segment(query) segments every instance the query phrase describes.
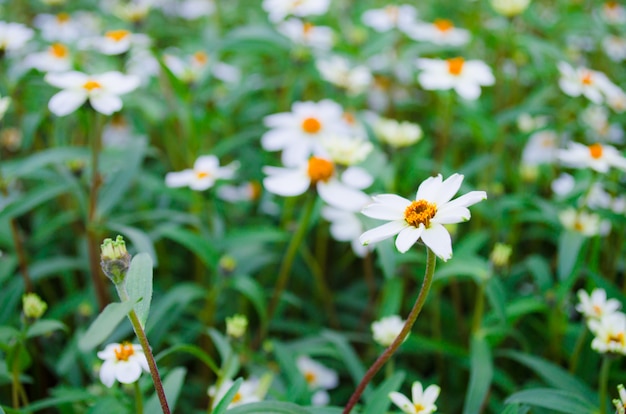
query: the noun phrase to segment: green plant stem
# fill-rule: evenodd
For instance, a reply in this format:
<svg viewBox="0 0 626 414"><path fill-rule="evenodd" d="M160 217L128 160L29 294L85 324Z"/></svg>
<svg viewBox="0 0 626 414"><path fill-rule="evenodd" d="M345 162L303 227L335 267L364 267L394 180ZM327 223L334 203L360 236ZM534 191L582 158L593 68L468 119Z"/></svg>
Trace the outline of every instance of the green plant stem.
<svg viewBox="0 0 626 414"><path fill-rule="evenodd" d="M484 311L484 301L485 281L481 281L481 282L478 286L476 294L475 305L475 309L473 317L472 328L472 333L475 334L480 329L483 315Z"/></svg>
<svg viewBox="0 0 626 414"><path fill-rule="evenodd" d="M425 273L422 285L418 296L414 304L400 333L389 347L385 350L368 370L352 395L343 411L343 414L349 414L360 398L366 387L376 374L389 359L397 350L410 332L425 303L433 281L436 262L436 256L427 246L427 260Z"/></svg>
<svg viewBox="0 0 626 414"><path fill-rule="evenodd" d="M135 413L138 414L143 414L144 410L143 409L143 400L141 390L139 386L139 381L134 382L135 402Z"/></svg>
<svg viewBox="0 0 626 414"><path fill-rule="evenodd" d="M610 367L611 360L609 356L604 356L602 362L599 377L599 390L600 408L599 413L604 414L606 413L606 404L608 388L608 381L609 377Z"/></svg>
<svg viewBox="0 0 626 414"><path fill-rule="evenodd" d="M134 331L141 345L147 360L150 372L161 407L164 414L170 414L170 410L166 398L159 372L144 329L134 309L131 309L128 316ZM129 297L123 282L116 285L116 289L120 298L123 302L128 301Z"/></svg>
<svg viewBox="0 0 626 414"><path fill-rule="evenodd" d="M586 340L587 332L587 328L583 327L578 337L573 351L570 359L569 370L570 373L575 373L578 364L579 358Z"/></svg>
<svg viewBox="0 0 626 414"><path fill-rule="evenodd" d="M21 386L19 379L19 359L17 356L13 362L12 371L12 404L14 409L19 409L20 406L19 401L19 390ZM19 353L19 351L15 353Z"/></svg>

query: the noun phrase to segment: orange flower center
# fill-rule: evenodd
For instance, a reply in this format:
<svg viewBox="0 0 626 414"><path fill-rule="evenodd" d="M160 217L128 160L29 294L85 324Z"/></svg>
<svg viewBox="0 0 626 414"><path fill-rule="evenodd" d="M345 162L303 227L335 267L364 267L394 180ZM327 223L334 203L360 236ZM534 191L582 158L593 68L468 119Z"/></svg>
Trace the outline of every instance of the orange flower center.
<svg viewBox="0 0 626 414"><path fill-rule="evenodd" d="M438 30L442 32L446 32L450 30L455 27L454 26L453 24L450 20L446 19L436 19L433 24Z"/></svg>
<svg viewBox="0 0 626 414"><path fill-rule="evenodd" d="M309 35L312 30L314 27L314 25L313 24L309 22L305 22L303 25L303 31L304 35Z"/></svg>
<svg viewBox="0 0 626 414"><path fill-rule="evenodd" d="M610 10L614 10L618 8L618 2L616 1L610 1L605 3L605 7Z"/></svg>
<svg viewBox="0 0 626 414"><path fill-rule="evenodd" d="M333 176L334 170L334 164L328 160L316 157L312 157L309 159L307 173L310 178L312 183L314 184L320 181L326 182Z"/></svg>
<svg viewBox="0 0 626 414"><path fill-rule="evenodd" d="M430 220L436 215L437 209L436 205L425 200L417 200L419 201L414 201L406 208L404 213L405 221L410 225L417 228L422 223L427 229L430 224Z"/></svg>
<svg viewBox="0 0 626 414"><path fill-rule="evenodd" d="M100 83L94 80L88 80L83 84L83 88L90 92L94 90L99 89L102 87Z"/></svg>
<svg viewBox="0 0 626 414"><path fill-rule="evenodd" d="M54 43L48 49L50 54L56 58L62 59L68 56L68 48L62 44L58 43Z"/></svg>
<svg viewBox="0 0 626 414"><path fill-rule="evenodd" d="M198 64L202 66L203 66L208 63L208 56L205 52L201 51L198 51L193 54L193 60Z"/></svg>
<svg viewBox="0 0 626 414"><path fill-rule="evenodd" d="M626 338L624 332L619 332L615 334L610 334L608 340L610 342L616 342L623 346L626 345Z"/></svg>
<svg viewBox="0 0 626 414"><path fill-rule="evenodd" d="M132 344L126 342L121 344L120 344L119 348L115 349L114 350L115 355L117 360L120 361L128 361L129 357L133 355L134 354L134 350Z"/></svg>
<svg viewBox="0 0 626 414"><path fill-rule="evenodd" d="M597 159L601 158L603 154L603 148L601 144L597 143L588 146L590 154L592 158Z"/></svg>
<svg viewBox="0 0 626 414"><path fill-rule="evenodd" d="M317 119L312 117L310 117L303 120L301 126L305 133L314 134L320 131L322 126L321 122Z"/></svg>
<svg viewBox="0 0 626 414"><path fill-rule="evenodd" d="M119 42L123 40L131 34L128 30L120 29L121 30L117 30L109 31L105 33L105 37L114 41L115 42Z"/></svg>
<svg viewBox="0 0 626 414"><path fill-rule="evenodd" d="M582 84L588 86L592 85L593 83L592 73L588 71L585 71L582 76L581 79Z"/></svg>
<svg viewBox="0 0 626 414"><path fill-rule="evenodd" d="M210 174L208 172L204 171L198 171L194 173L198 179L203 179L209 177Z"/></svg>
<svg viewBox="0 0 626 414"><path fill-rule="evenodd" d="M353 125L356 123L356 119L353 113L351 112L344 112L342 116L343 118L348 124Z"/></svg>
<svg viewBox="0 0 626 414"><path fill-rule="evenodd" d="M305 380L306 380L308 384L313 384L316 379L316 375L313 373L309 371L310 372L306 372L304 376L305 376Z"/></svg>
<svg viewBox="0 0 626 414"><path fill-rule="evenodd" d="M70 15L68 13L62 12L63 13L58 13L56 16L57 22L61 24L67 23L70 19Z"/></svg>
<svg viewBox="0 0 626 414"><path fill-rule="evenodd" d="M460 57L457 57L453 58L447 59L449 73L456 76L460 75L462 71L464 63L464 58Z"/></svg>
<svg viewBox="0 0 626 414"><path fill-rule="evenodd" d="M602 308L601 307L597 305L593 305L592 308L595 314L599 316L601 316L602 312Z"/></svg>
<svg viewBox="0 0 626 414"><path fill-rule="evenodd" d="M232 403L237 403L241 401L242 399L241 393L239 392L237 392L233 398L232 401Z"/></svg>

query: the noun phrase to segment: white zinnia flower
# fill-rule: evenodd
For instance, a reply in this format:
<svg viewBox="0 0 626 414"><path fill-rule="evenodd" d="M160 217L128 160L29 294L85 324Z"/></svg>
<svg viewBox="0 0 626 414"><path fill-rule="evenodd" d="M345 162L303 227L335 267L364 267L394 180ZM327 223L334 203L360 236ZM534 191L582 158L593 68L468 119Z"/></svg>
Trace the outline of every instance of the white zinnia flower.
<svg viewBox="0 0 626 414"><path fill-rule="evenodd" d="M203 191L213 187L217 179L229 179L233 177L239 165L236 161L224 167L220 167L218 158L214 155L201 156L196 160L192 169L187 169L177 172L170 172L166 174L165 181L166 186L171 187L182 187L187 186L193 190L198 191Z"/></svg>
<svg viewBox="0 0 626 414"><path fill-rule="evenodd" d="M620 312L615 312L605 316L600 319L591 319L588 324L590 330L594 333L595 337L592 341L591 348L600 353L614 353L626 355L626 315Z"/></svg>
<svg viewBox="0 0 626 414"><path fill-rule="evenodd" d="M398 6L392 5L388 5L383 8L377 9L371 9L364 12L361 19L364 24L379 32L383 32L388 31L394 28L398 28L402 30L408 30L415 24L417 16L417 10L412 5L402 5Z"/></svg>
<svg viewBox="0 0 626 414"><path fill-rule="evenodd" d="M0 52L12 52L21 49L34 35L34 31L23 24L10 22L0 21Z"/></svg>
<svg viewBox="0 0 626 414"><path fill-rule="evenodd" d="M365 257L368 252L372 250L372 246L365 246L360 243L359 236L364 232L364 226L362 222L355 212L337 208L327 205L322 208L321 213L322 217L330 222L330 226L329 230L333 238L338 241L351 242L351 247L356 256L361 257Z"/></svg>
<svg viewBox="0 0 626 414"><path fill-rule="evenodd" d="M97 75L89 75L75 71L63 73L48 73L44 78L47 83L64 90L54 95L49 102L48 106L51 112L58 116L68 115L77 109L87 100L95 110L105 115L109 115L120 110L124 104L119 96L133 91L139 84L139 78L131 75L125 75L116 71L108 72Z"/></svg>
<svg viewBox="0 0 626 414"><path fill-rule="evenodd" d="M395 244L397 248L402 254L420 239L439 257L445 261L452 257L452 248L450 235L444 225L457 223L469 220L471 216L468 207L487 198L486 191L473 191L451 201L452 197L457 193L465 176L455 173L443 182L442 175L430 177L420 184L414 202L393 194L385 194L373 197L374 203L366 207L362 211L364 215L377 219L388 220L388 223L365 232L360 239L363 244L374 243L398 235Z"/></svg>
<svg viewBox="0 0 626 414"><path fill-rule="evenodd" d="M606 1L602 7L602 15L606 22L610 24L622 24L626 23L626 8L617 1Z"/></svg>
<svg viewBox="0 0 626 414"><path fill-rule="evenodd" d="M116 380L121 383L128 384L136 382L141 375L142 371L150 372L146 357L140 345L131 344L127 342L123 343L112 343L106 346L105 349L97 353L98 357L104 360L99 373L100 379L104 385L110 388Z"/></svg>
<svg viewBox="0 0 626 414"><path fill-rule="evenodd" d="M345 89L349 94L356 95L365 92L370 85L373 79L371 72L366 66L360 65L353 66L346 57L335 55L327 59L321 59L316 62L316 66L322 78L327 81L337 86Z"/></svg>
<svg viewBox="0 0 626 414"><path fill-rule="evenodd" d="M259 388L259 380L255 378L249 378L249 379L242 381L238 390L233 397L227 408L230 408L250 403L261 401L261 398L256 394ZM211 386L208 391L208 393L213 399L212 407L215 408L234 384L234 381L228 379L223 381L217 391L215 386Z"/></svg>
<svg viewBox="0 0 626 414"><path fill-rule="evenodd" d="M576 168L590 168L601 173L607 173L611 167L614 167L626 171L626 158L613 146L596 143L590 145L586 145L574 142L570 142L568 148L563 150L559 150L557 154L558 159L567 165Z"/></svg>
<svg viewBox="0 0 626 414"><path fill-rule="evenodd" d="M559 81L559 85L562 91L569 96L576 97L583 95L591 101L597 104L602 103L604 99L604 95L606 95L612 87L612 82L608 79L604 73L583 67L574 68L566 62L562 61L558 63L558 69L561 75Z"/></svg>
<svg viewBox="0 0 626 414"><path fill-rule="evenodd" d="M162 9L167 15L180 17L186 20L193 20L212 15L215 10L215 4L214 0L169 0L162 5Z"/></svg>
<svg viewBox="0 0 626 414"><path fill-rule="evenodd" d="M616 312L621 308L621 303L615 299L607 299L606 290L599 288L597 288L592 291L590 296L585 290L581 289L576 293L580 302L576 306L576 310L582 314L586 319L601 319L606 316Z"/></svg>
<svg viewBox="0 0 626 414"><path fill-rule="evenodd" d="M556 159L558 147L559 138L556 132L552 130L541 130L532 134L529 138L522 152L522 164L526 166L533 166L552 163Z"/></svg>
<svg viewBox="0 0 626 414"><path fill-rule="evenodd" d="M322 138L322 144L331 160L339 165L350 166L360 163L366 159L366 158L373 149L373 144L365 139L354 137L347 135L330 135Z"/></svg>
<svg viewBox="0 0 626 414"><path fill-rule="evenodd" d="M192 83L200 81L209 74L224 82L231 83L238 83L241 77L241 73L237 67L222 62L214 61L205 51L198 51L183 58L170 54L165 54L163 58L164 62L167 67L177 78L186 83Z"/></svg>
<svg viewBox="0 0 626 414"><path fill-rule="evenodd" d="M466 61L461 57L446 59L447 60L419 58L416 62L418 68L423 71L418 75L418 80L421 86L427 90L446 90L453 89L463 98L469 100L475 100L481 95L481 86L489 86L495 84L495 78L490 68L483 62L479 60L470 60Z"/></svg>
<svg viewBox="0 0 626 414"><path fill-rule="evenodd" d="M561 173L557 178L552 181L551 186L552 191L558 196L563 197L570 193L574 189L575 185L575 178L570 174L565 173Z"/></svg>
<svg viewBox="0 0 626 414"><path fill-rule="evenodd" d="M292 15L300 17L315 15L320 15L326 13L330 5L330 0L263 0L262 7L269 15L269 20L273 22L277 22L282 20L289 15Z"/></svg>
<svg viewBox="0 0 626 414"><path fill-rule="evenodd" d="M333 42L333 30L329 27L315 25L309 22L303 22L302 20L295 18L290 18L277 25L277 30L285 36L289 38L293 43L310 47L325 51L331 49Z"/></svg>
<svg viewBox="0 0 626 414"><path fill-rule="evenodd" d="M429 386L424 391L422 385L418 380L412 384L412 400L410 400L404 395L398 392L393 392L389 393L389 397L395 405L399 407L405 414L429 414L435 412L437 409L435 402L438 397L441 390L440 387L434 384Z"/></svg>
<svg viewBox="0 0 626 414"><path fill-rule="evenodd" d="M306 356L300 356L296 361L296 366L307 382L309 390L316 391L312 399L313 404L317 406L322 405L327 405L329 400L326 390L332 389L338 386L339 380L337 372L317 362Z"/></svg>
<svg viewBox="0 0 626 414"><path fill-rule="evenodd" d="M619 62L626 60L626 38L618 36L612 35L607 35L602 41L602 45L604 50L607 55L612 61Z"/></svg>
<svg viewBox="0 0 626 414"><path fill-rule="evenodd" d="M372 323L371 328L374 341L381 345L386 347L390 346L399 335L404 326L405 322L399 315L392 315L390 316L384 317L379 320ZM405 339L408 338L408 334Z"/></svg>
<svg viewBox="0 0 626 414"><path fill-rule="evenodd" d="M43 72L64 72L70 70L72 65L69 49L64 45L60 43L53 43L45 52L38 52L27 55L24 60L24 65L29 68L31 67Z"/></svg>
<svg viewBox="0 0 626 414"><path fill-rule="evenodd" d="M380 117L373 123L373 128L376 135L380 141L396 148L406 147L415 143L422 139L423 133L421 127L417 124L406 121L399 121Z"/></svg>
<svg viewBox="0 0 626 414"><path fill-rule="evenodd" d="M606 220L601 220L600 216L596 214L583 211L579 211L572 207L564 210L559 213L559 219L564 228L581 234L587 237L592 237L598 235L607 235L610 231L610 222Z"/></svg>
<svg viewBox="0 0 626 414"><path fill-rule="evenodd" d="M405 33L414 40L430 42L439 45L461 46L469 42L470 38L470 34L468 30L455 27L451 21L446 19L437 19L432 23L423 23L419 22L404 29Z"/></svg>

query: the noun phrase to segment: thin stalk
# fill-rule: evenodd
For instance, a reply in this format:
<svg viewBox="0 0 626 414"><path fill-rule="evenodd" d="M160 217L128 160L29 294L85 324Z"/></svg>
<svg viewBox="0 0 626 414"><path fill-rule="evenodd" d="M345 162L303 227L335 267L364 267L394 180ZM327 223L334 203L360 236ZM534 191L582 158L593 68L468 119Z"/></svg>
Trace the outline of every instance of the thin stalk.
<svg viewBox="0 0 626 414"><path fill-rule="evenodd" d="M425 303L434 277L434 273L436 262L436 256L427 246L427 260L424 278L419 294L412 309L409 314L405 323L400 333L389 347L385 350L368 370L352 395L343 411L343 414L349 414L360 398L366 387L376 374L398 349L410 332Z"/></svg>
<svg viewBox="0 0 626 414"><path fill-rule="evenodd" d="M141 345L147 360L150 372L161 407L164 414L170 414L170 410L166 398L159 372L144 329L134 309L131 309L128 316L134 331ZM129 300L129 296L123 283L115 285L120 299L124 302Z"/></svg>
<svg viewBox="0 0 626 414"><path fill-rule="evenodd" d="M571 373L575 373L578 364L579 358L586 340L587 334L587 328L583 327L577 339L574 349L570 358L569 371Z"/></svg>
<svg viewBox="0 0 626 414"><path fill-rule="evenodd" d="M14 361L13 360L12 373L12 404L14 409L20 409L19 396L19 391L21 384L19 380L19 358L16 356ZM19 349L16 353L17 356L18 352L19 354Z"/></svg>
<svg viewBox="0 0 626 414"><path fill-rule="evenodd" d="M472 333L476 333L480 328L484 311L484 300L485 282L481 282L478 287L476 294L475 305L475 309L473 317L472 328Z"/></svg>
<svg viewBox="0 0 626 414"><path fill-rule="evenodd" d="M599 377L599 388L600 408L599 413L604 414L607 412L606 408L606 404L608 393L608 383L610 368L611 360L609 356L604 356L602 362Z"/></svg>
<svg viewBox="0 0 626 414"><path fill-rule="evenodd" d="M141 390L139 386L139 381L134 382L135 403L135 413L138 414L143 414L143 400Z"/></svg>

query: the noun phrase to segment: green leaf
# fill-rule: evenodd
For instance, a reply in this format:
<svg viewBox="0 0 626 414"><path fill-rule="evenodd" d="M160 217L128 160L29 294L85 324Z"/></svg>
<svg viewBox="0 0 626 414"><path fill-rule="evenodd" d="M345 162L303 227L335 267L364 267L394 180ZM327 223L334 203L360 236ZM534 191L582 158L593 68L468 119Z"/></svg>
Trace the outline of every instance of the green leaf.
<svg viewBox="0 0 626 414"><path fill-rule="evenodd" d="M78 159L87 159L88 151L86 148L79 148L68 147L64 148L54 148L38 152L25 158L13 161L3 161L1 166L2 176L6 179L11 179L25 176L34 172L38 172L49 164L59 164Z"/></svg>
<svg viewBox="0 0 626 414"><path fill-rule="evenodd" d="M68 185L65 183L59 183L55 184L51 183L46 183L25 193L21 196L14 199L3 209L0 210L0 221L17 217L30 211L40 205L47 202L52 199L68 190Z"/></svg>
<svg viewBox="0 0 626 414"><path fill-rule="evenodd" d="M273 401L264 401L266 402L253 403L241 405L230 409L225 413L230 414L258 414L262 413L267 414L308 414L319 413L319 411L313 411L314 407L310 410L292 403Z"/></svg>
<svg viewBox="0 0 626 414"><path fill-rule="evenodd" d="M506 323L506 291L500 279L496 277L491 277L487 282L485 288L485 292L491 306L495 314L501 323Z"/></svg>
<svg viewBox="0 0 626 414"><path fill-rule="evenodd" d="M333 344L337 351L340 359L345 365L355 385L359 383L365 374L366 370L357 354L343 335L330 331L325 331L320 335ZM368 386L364 393L364 397L369 400L371 396L371 386Z"/></svg>
<svg viewBox="0 0 626 414"><path fill-rule="evenodd" d="M560 234L558 249L558 256L557 273L559 281L564 281L570 278L573 274L576 265L581 259L580 251L586 239L582 234L571 231L565 231Z"/></svg>
<svg viewBox="0 0 626 414"><path fill-rule="evenodd" d="M388 398L389 393L396 391L400 388L404 380L405 376L404 372L397 372L385 380L372 394L362 414L375 414L386 413L391 403L389 396Z"/></svg>
<svg viewBox="0 0 626 414"><path fill-rule="evenodd" d="M267 320L267 303L262 286L254 279L247 276L242 275L240 276L236 276L229 279L229 286L240 293L247 297L253 305L259 317L262 326L264 326Z"/></svg>
<svg viewBox="0 0 626 414"><path fill-rule="evenodd" d="M456 260L446 262L440 265L437 271L435 271L434 282L438 284L446 283L453 278L457 278L468 277L476 281L476 283L481 283L488 278L490 274L489 265L487 261L477 256L471 256L459 255L455 257Z"/></svg>
<svg viewBox="0 0 626 414"><path fill-rule="evenodd" d="M148 317L152 298L153 282L153 269L151 257L146 253L141 253L133 257L125 281L127 291L131 301L136 303L134 308L142 327L144 328Z"/></svg>
<svg viewBox="0 0 626 414"><path fill-rule="evenodd" d="M57 320L39 319L32 324L27 330L26 335L28 338L33 337L44 335L56 330L62 330L67 331L67 328L64 324Z"/></svg>
<svg viewBox="0 0 626 414"><path fill-rule="evenodd" d="M593 414L597 412L597 407L589 403L576 393L562 390L543 388L537 388L518 392L508 397L505 402L506 404L521 403L549 409L559 413Z"/></svg>
<svg viewBox="0 0 626 414"><path fill-rule="evenodd" d="M68 390L63 390L63 394L49 398L43 399L21 408L19 412L23 414L28 413L37 412L49 408L57 408L65 404L90 401L95 400L95 397L90 393L86 391L77 389L72 389Z"/></svg>
<svg viewBox="0 0 626 414"><path fill-rule="evenodd" d="M384 285L382 291L382 296L379 307L378 316L382 317L399 313L404 293L404 283L403 278L397 277L395 278L389 278L384 280Z"/></svg>
<svg viewBox="0 0 626 414"><path fill-rule="evenodd" d="M182 352L190 354L196 357L203 362L217 375L220 371L218 366L212 358L211 356L206 353L199 347L194 345L188 344L177 344L159 353L155 358L158 361L170 355L178 352Z"/></svg>
<svg viewBox="0 0 626 414"><path fill-rule="evenodd" d="M92 323L88 329L79 341L79 348L83 353L91 350L102 343L113 331L116 327L129 312L133 308L134 302L132 301L110 303L98 316Z"/></svg>
<svg viewBox="0 0 626 414"><path fill-rule="evenodd" d="M239 389L243 381L243 378L238 378L232 385L226 393L222 398L214 409L212 414L221 414L225 412L233 400Z"/></svg>
<svg viewBox="0 0 626 414"><path fill-rule="evenodd" d="M470 347L470 363L471 369L470 374L469 385L464 405L463 414L470 414L479 413L487 397L493 376L493 363L490 346L484 335L476 334L472 336Z"/></svg>
<svg viewBox="0 0 626 414"><path fill-rule="evenodd" d="M167 374L163 380L163 387L168 405L172 413L175 412L175 407L181 390L183 386L187 370L181 366L173 369ZM157 394L155 393L148 399L144 408L144 413L158 413L162 412L160 403Z"/></svg>
<svg viewBox="0 0 626 414"><path fill-rule="evenodd" d="M217 269L217 267L220 256L213 243L207 238L182 228L176 227L166 227L161 230L162 235L184 246L197 255L200 260L210 269Z"/></svg>

